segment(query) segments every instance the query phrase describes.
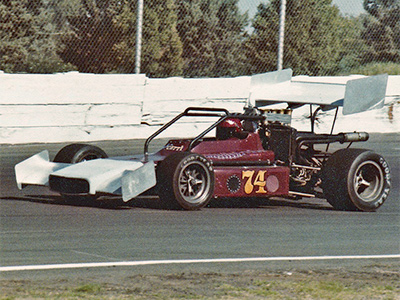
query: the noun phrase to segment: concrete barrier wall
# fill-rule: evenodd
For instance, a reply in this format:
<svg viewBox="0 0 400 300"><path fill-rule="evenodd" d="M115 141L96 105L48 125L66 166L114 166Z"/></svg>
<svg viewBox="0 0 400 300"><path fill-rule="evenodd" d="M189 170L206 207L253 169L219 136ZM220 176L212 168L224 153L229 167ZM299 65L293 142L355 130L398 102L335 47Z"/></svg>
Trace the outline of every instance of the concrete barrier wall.
<svg viewBox="0 0 400 300"><path fill-rule="evenodd" d="M248 76L233 78L210 78L188 79L178 78L156 79L149 79L146 87L145 100L143 104L143 122L147 124L156 125L163 124L168 120L190 106L207 107L222 107L232 111L242 111L244 106L247 102L249 96L251 76Z"/></svg>
<svg viewBox="0 0 400 300"><path fill-rule="evenodd" d="M214 107L222 107L232 111L241 111L247 102L253 79L249 76L233 78L197 79L169 78L163 79L150 79L143 75L101 75L72 73L48 75L25 75L0 73L0 144L47 142L66 142L145 138L167 121L189 106ZM373 124L372 131L400 131L399 114L400 76L390 76L387 92L387 106L382 110L364 117L360 114L344 118L346 124L354 120L358 124L371 123L371 117L379 121L380 125ZM202 119L191 119L176 126L169 136L181 135L186 136L192 135L193 129L197 132L209 124ZM299 118L294 120L294 125L307 128L303 116L307 112L299 110ZM347 130L361 130L358 128L351 128ZM316 78L309 77L310 82ZM307 80L304 76L300 80Z"/></svg>
<svg viewBox="0 0 400 300"><path fill-rule="evenodd" d="M102 139L104 132L114 127L139 126L141 122L144 93L147 77L143 75L105 75L83 74L74 72L65 74L43 75L0 74L0 143L58 142L67 140L76 141L85 141Z"/></svg>
<svg viewBox="0 0 400 300"><path fill-rule="evenodd" d="M0 74L0 144L44 142L53 142L94 141L98 140L143 138L155 131L158 127L189 106L200 106L223 107L233 111L241 111L247 101L250 84L250 77L244 77L221 79L185 79L181 78L149 79L144 75L105 75L83 74L73 72L64 74L40 75ZM190 135L190 131L184 122L177 127L184 134ZM200 130L207 124L195 123L190 120L192 125Z"/></svg>

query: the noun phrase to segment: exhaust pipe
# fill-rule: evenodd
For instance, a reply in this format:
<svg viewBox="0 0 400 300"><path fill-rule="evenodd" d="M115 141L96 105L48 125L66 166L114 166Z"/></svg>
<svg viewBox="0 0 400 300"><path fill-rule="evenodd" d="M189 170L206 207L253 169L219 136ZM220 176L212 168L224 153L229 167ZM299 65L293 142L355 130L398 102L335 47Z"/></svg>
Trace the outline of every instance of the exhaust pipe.
<svg viewBox="0 0 400 300"><path fill-rule="evenodd" d="M341 133L333 135L325 134L316 134L308 135L310 134L299 136L296 139L299 149L303 145L307 143L314 144L321 144L339 142L339 143L352 142L361 142L369 140L369 134L366 132L352 132L350 133Z"/></svg>
<svg viewBox="0 0 400 300"><path fill-rule="evenodd" d="M369 138L369 134L366 132L353 132L351 133L341 133L338 135L342 135L342 141L341 139L340 143L348 142L352 142L367 141Z"/></svg>

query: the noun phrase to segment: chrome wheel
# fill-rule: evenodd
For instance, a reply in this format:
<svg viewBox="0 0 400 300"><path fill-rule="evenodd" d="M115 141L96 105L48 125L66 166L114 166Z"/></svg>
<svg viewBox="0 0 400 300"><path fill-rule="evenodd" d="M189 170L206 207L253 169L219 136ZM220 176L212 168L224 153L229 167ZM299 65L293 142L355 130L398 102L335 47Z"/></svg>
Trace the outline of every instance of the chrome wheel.
<svg viewBox="0 0 400 300"><path fill-rule="evenodd" d="M372 161L366 161L359 165L355 173L354 182L354 188L355 192L363 201L367 202L374 201L382 192L384 184L384 176L381 168L376 162Z"/></svg>
<svg viewBox="0 0 400 300"><path fill-rule="evenodd" d="M322 187L327 200L335 209L344 210L348 210L375 211L385 202L389 194L391 187L391 177L389 165L382 156L370 150L346 148L339 150L332 154L328 160L324 165L322 173Z"/></svg>
<svg viewBox="0 0 400 300"><path fill-rule="evenodd" d="M162 161L157 167L157 184L158 194L162 202L168 204L168 208L176 209L197 210L207 205L213 196L214 192L214 174L211 162L201 155L194 153L181 152L169 156Z"/></svg>
<svg viewBox="0 0 400 300"><path fill-rule="evenodd" d="M210 188L210 177L209 173L203 165L198 163L194 161L183 168L180 173L179 178L179 191L181 195L187 202L192 203L198 203L204 201L204 198L207 197L208 191Z"/></svg>

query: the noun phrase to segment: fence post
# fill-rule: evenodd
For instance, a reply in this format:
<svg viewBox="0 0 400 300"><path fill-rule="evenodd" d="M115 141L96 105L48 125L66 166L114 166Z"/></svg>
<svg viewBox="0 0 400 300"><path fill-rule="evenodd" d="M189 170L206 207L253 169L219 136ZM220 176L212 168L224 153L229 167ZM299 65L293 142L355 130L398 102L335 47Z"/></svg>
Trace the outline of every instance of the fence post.
<svg viewBox="0 0 400 300"><path fill-rule="evenodd" d="M286 6L286 0L281 0L280 13L279 35L278 50L278 59L277 68L278 70L282 70L283 66L283 62L284 42L284 36L285 26Z"/></svg>
<svg viewBox="0 0 400 300"><path fill-rule="evenodd" d="M135 74L140 74L141 60L141 48L142 38L143 8L143 1L145 0L138 0L137 16L136 33L136 39L135 60Z"/></svg>

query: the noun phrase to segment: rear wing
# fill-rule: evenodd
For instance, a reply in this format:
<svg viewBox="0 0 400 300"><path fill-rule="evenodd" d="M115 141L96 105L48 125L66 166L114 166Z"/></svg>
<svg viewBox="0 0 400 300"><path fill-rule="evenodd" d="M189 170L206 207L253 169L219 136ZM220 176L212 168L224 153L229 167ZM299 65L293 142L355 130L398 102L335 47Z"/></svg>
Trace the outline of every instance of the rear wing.
<svg viewBox="0 0 400 300"><path fill-rule="evenodd" d="M279 103L287 103L290 108L296 108L308 104L318 105L324 110L328 110L343 106L343 114L347 115L383 107L386 93L388 74L365 77L361 76L333 77L314 77L300 76L292 78L292 69L287 69L281 71L271 72L252 76L251 81L251 90L249 99L251 106L261 107Z"/></svg>

